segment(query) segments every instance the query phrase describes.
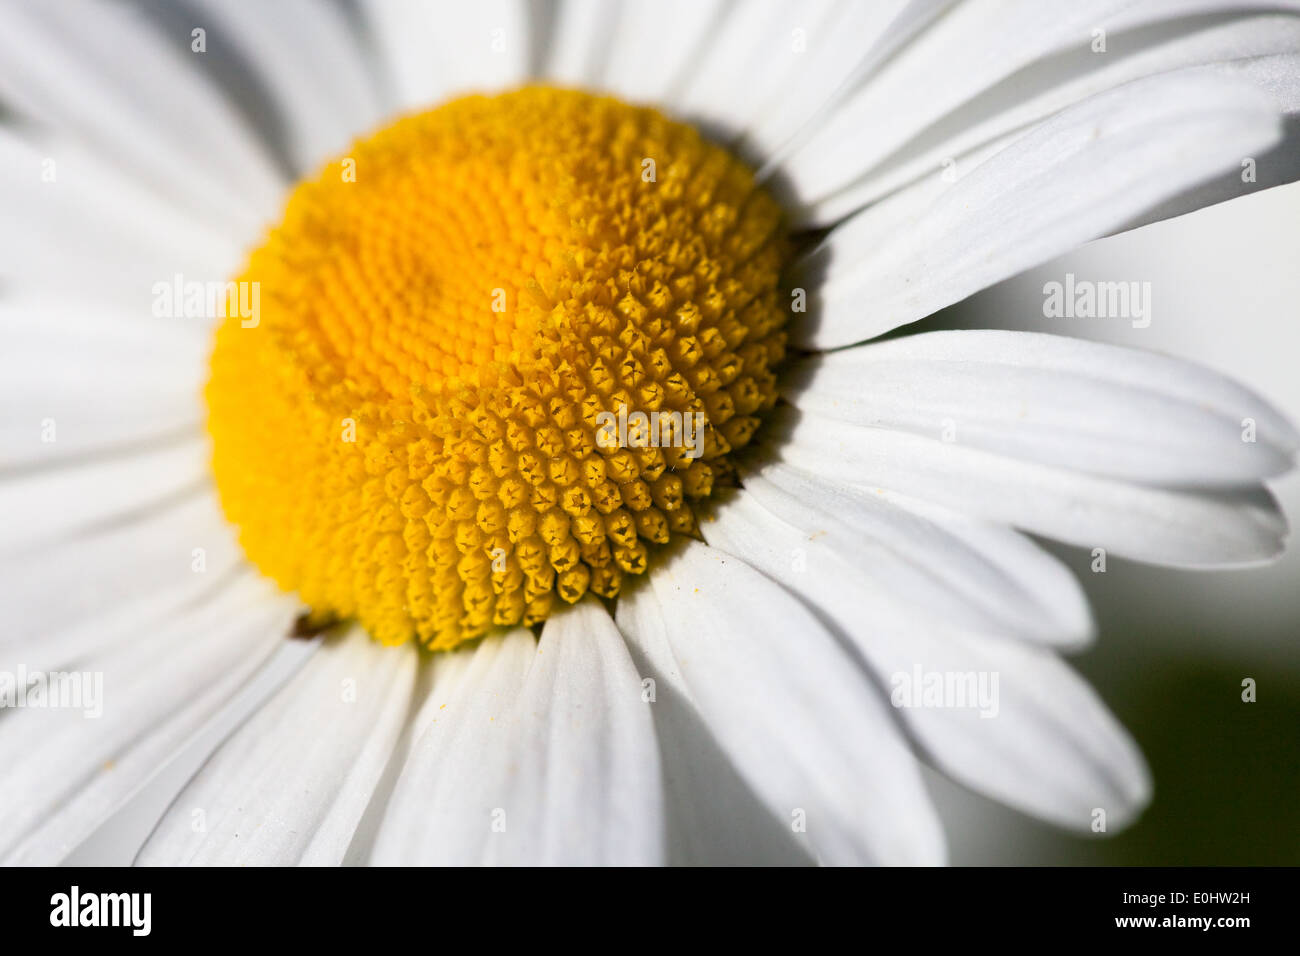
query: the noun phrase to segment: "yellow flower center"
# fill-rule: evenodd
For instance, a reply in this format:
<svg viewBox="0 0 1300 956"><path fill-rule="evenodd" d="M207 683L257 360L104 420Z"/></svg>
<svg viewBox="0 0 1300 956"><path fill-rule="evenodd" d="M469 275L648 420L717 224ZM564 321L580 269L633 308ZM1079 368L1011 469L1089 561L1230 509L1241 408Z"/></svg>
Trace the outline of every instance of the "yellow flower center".
<svg viewBox="0 0 1300 956"><path fill-rule="evenodd" d="M778 279L787 253L779 208L738 159L658 112L574 91L531 86L505 95L467 97L393 123L295 189L283 216L241 274L257 314L230 316L218 329L206 394L215 479L223 506L251 560L282 587L299 593L317 621L354 616L377 639L395 644L413 637L442 650L503 625L532 624L588 592L612 599L628 576L645 571L652 546L696 530L692 508L728 470L727 454L748 442L776 395L773 368L783 356L785 307Z"/></svg>

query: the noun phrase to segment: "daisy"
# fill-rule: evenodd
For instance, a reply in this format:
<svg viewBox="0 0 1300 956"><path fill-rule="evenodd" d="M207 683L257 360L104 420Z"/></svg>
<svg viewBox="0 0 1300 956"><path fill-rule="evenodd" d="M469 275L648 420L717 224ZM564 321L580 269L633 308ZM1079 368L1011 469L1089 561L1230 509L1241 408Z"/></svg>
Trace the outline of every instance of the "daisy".
<svg viewBox="0 0 1300 956"><path fill-rule="evenodd" d="M1209 370L1159 355L1049 335L984 330L884 336L1085 242L1297 177L1285 133L1300 104L1300 17L1230 0L659 2L192 1L181 6L62 0L0 9L4 443L0 506L9 625L0 652L12 697L36 675L100 675L103 713L28 703L0 713L0 861L55 864L131 800L190 739L219 722L277 652L297 667L216 749L158 822L137 860L149 864L797 862L927 864L945 860L944 837L921 778L922 764L1016 809L1081 833L1115 833L1141 813L1152 787L1138 747L1060 656L1091 641L1094 624L1072 570L1033 539L1055 539L1097 554L1194 569L1254 564L1279 554L1287 525L1264 482L1294 466L1297 431L1259 396ZM648 411L668 414L655 442L630 421ZM698 448L671 414L704 416ZM214 282L224 316L203 320ZM624 415L614 438L596 419Z"/></svg>

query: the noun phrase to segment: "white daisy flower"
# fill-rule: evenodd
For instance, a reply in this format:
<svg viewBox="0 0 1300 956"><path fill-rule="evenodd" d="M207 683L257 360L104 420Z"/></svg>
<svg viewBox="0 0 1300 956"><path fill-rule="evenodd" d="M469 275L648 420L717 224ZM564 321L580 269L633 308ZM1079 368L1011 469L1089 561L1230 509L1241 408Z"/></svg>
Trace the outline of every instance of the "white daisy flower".
<svg viewBox="0 0 1300 956"><path fill-rule="evenodd" d="M1074 574L1031 535L1158 565L1205 568L1264 562L1280 553L1287 524L1264 482L1294 466L1298 432L1262 398L1212 371L1159 355L1038 333L944 330L868 343L1087 241L1295 178L1300 157L1287 141L1300 101L1300 4L1194 0L880 0L442 3L407 0L139 3L65 0L0 7L3 470L0 499L8 627L0 643L0 861L58 863L136 794L289 643L301 666L220 744L162 817L137 858L146 864L790 862L928 864L945 861L945 839L921 778L921 764L1026 813L1081 833L1116 832L1140 814L1153 786L1136 744L1060 657L1093 639L1093 620ZM56 679L83 680L74 708Z"/></svg>

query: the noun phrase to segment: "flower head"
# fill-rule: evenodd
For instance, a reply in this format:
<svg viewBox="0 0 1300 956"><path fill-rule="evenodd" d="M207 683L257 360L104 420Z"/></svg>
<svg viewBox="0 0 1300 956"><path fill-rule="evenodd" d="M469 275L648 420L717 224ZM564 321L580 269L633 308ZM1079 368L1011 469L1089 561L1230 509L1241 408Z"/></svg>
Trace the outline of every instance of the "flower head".
<svg viewBox="0 0 1300 956"><path fill-rule="evenodd" d="M1236 4L1151 2L593 2L200 2L147 15L127 3L66 0L0 6L0 188L6 421L0 512L11 631L0 643L0 861L63 860L205 726L222 737L139 850L140 863L943 862L946 844L921 765L1016 808L1082 834L1121 830L1148 802L1152 784L1137 745L1060 656L1090 641L1095 627L1074 570L1030 535L1138 561L1199 569L1264 562L1281 552L1287 524L1265 481L1293 469L1300 438L1285 417L1249 388L1174 358L1052 335L987 330L905 333L906 326L1084 242L1300 176L1284 133L1300 109L1300 19ZM239 695L261 673L274 692Z"/></svg>

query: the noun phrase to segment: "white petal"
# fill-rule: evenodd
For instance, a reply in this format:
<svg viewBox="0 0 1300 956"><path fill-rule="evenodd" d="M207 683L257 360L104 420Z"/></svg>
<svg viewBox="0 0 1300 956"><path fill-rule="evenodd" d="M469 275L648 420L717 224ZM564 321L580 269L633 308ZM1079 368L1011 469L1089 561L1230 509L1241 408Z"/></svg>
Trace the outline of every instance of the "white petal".
<svg viewBox="0 0 1300 956"><path fill-rule="evenodd" d="M835 110L819 128L802 137L798 150L783 160L782 169L800 204L811 204L846 186L930 124L1021 67L1052 52L1087 43L1098 20L1124 4L1125 0L1072 0L1068 3L1046 3L1041 0L969 0L953 7Z"/></svg>
<svg viewBox="0 0 1300 956"><path fill-rule="evenodd" d="M726 7L720 0L659 0L654 4L628 2L620 5L618 19L612 33L603 40L608 46L599 87L631 102L657 104L671 98L672 91L684 72L691 69L705 47L717 35L714 31Z"/></svg>
<svg viewBox="0 0 1300 956"><path fill-rule="evenodd" d="M545 11L541 5L520 0L481 0L472 4L457 4L439 8L435 30L436 46L455 90L464 92L495 91L524 83L537 72L541 53L539 45Z"/></svg>
<svg viewBox="0 0 1300 956"><path fill-rule="evenodd" d="M354 626L348 633L328 639L289 684L228 739L177 798L136 859L141 865L340 865L404 725L415 681L418 653L414 645L385 648ZM204 827L193 825L200 814Z"/></svg>
<svg viewBox="0 0 1300 956"><path fill-rule="evenodd" d="M960 444L895 431L857 426L804 412L797 420L779 411L770 424L780 459L807 471L870 488L891 490L975 517L1006 524L1091 549L1103 548L1109 553L1146 562L1183 567L1212 567L1254 563L1274 557L1282 550L1287 524L1271 494L1260 484L1225 490L1183 490L1144 486L1013 459Z"/></svg>
<svg viewBox="0 0 1300 956"><path fill-rule="evenodd" d="M160 508L131 523L71 537L55 545L0 558L0 578L6 582L6 627L0 635L0 671L12 672L19 663L46 671L69 667L102 648L154 629L228 586L243 557L212 496L201 494L167 508Z"/></svg>
<svg viewBox="0 0 1300 956"><path fill-rule="evenodd" d="M847 349L811 358L791 375L787 396L799 409L852 424L908 432L1044 464L1147 483L1177 485L1241 484L1284 472L1292 468L1300 438L1282 414L1250 390L1204 367L1152 353L1058 336L1008 331L941 331ZM1073 293L1063 287L1056 291L1073 301ZM1242 439L1252 422L1253 440Z"/></svg>
<svg viewBox="0 0 1300 956"><path fill-rule="evenodd" d="M406 0L366 0L365 7L391 71L399 106L404 109L427 108L454 93L493 92L522 83L537 70L541 5L519 0L477 0L473 3L439 4L411 3Z"/></svg>
<svg viewBox="0 0 1300 956"><path fill-rule="evenodd" d="M940 863L944 857L943 839L911 755L888 712L849 657L794 597L736 558L689 540L650 575L649 586L636 587L620 596L618 623L630 642L651 666L657 683L690 701L744 778L773 814L773 827L806 823L806 844L823 863Z"/></svg>
<svg viewBox="0 0 1300 956"><path fill-rule="evenodd" d="M151 315L154 282L170 281L178 271L198 280L225 280L238 265L247 236L239 236L192 215L185 208L136 181L72 139L0 126L0 206L6 212L6 228L0 232L0 277L9 293L37 286L86 300L92 313L102 318L108 303L119 304L143 316ZM72 273L79 281L68 282Z"/></svg>
<svg viewBox="0 0 1300 956"><path fill-rule="evenodd" d="M383 118L374 82L357 41L341 10L335 4L305 0L277 0L271 4L237 5L219 0L194 0L196 21L206 29L212 50L235 50L269 89L276 111L288 133L288 146L298 171L311 171Z"/></svg>
<svg viewBox="0 0 1300 956"><path fill-rule="evenodd" d="M832 113L838 101L943 10L953 0L879 0L869 3L852 2L840 3L833 15L812 28L805 25L807 46L790 71L782 73L780 59L772 65L779 82L748 126L741 141L745 151L763 157L779 156L782 147L792 148L802 141L794 137Z"/></svg>
<svg viewBox="0 0 1300 956"><path fill-rule="evenodd" d="M1268 97L1250 84L1200 68L1157 76L1121 87L1072 107L982 163L902 222L891 217L892 235L882 244L876 230L849 222L833 231L802 265L802 281L811 289L809 321L794 329L793 338L803 347L825 349L854 343L915 320L1086 241L1118 229L1146 209L1239 164L1241 158L1269 148L1279 137L1278 113Z"/></svg>
<svg viewBox="0 0 1300 956"><path fill-rule="evenodd" d="M1021 534L1004 526L980 521L892 492L867 490L817 477L779 463L771 463L744 475L745 493L768 511L839 554L844 561L865 572L878 604L899 605L901 615L911 621L934 620L945 626L1069 647L1085 644L1093 637L1092 616L1075 576L1056 559ZM788 563L792 572L801 555L791 555Z"/></svg>
<svg viewBox="0 0 1300 956"><path fill-rule="evenodd" d="M283 185L278 172L250 129L187 57L200 55L178 50L140 12L122 4L69 0L53 4L5 4L0 10L0 96L40 121L95 147L138 178L232 230L233 235L253 235L278 204Z"/></svg>
<svg viewBox="0 0 1300 956"><path fill-rule="evenodd" d="M438 653L422 663L413 692L412 710L408 715L383 774L375 784L373 795L345 855L344 866L364 866L370 862L379 829L385 821L392 794L401 774L420 741L423 729L440 716L461 690L462 678L471 670L475 657L473 647L450 652Z"/></svg>
<svg viewBox="0 0 1300 956"><path fill-rule="evenodd" d="M456 656L469 656L469 665L463 665L450 699L435 712L419 733L381 820L370 862L381 866L408 863L481 863L491 848L490 839L504 835L493 831L494 812L516 810L513 794L492 793L485 803L477 791L495 785L501 766L509 760L498 755L513 753L516 730L508 720L537 651L532 633L520 628L503 635L489 635L472 651L456 651ZM444 823L443 815L454 817Z"/></svg>
<svg viewBox="0 0 1300 956"><path fill-rule="evenodd" d="M600 605L591 599L548 620L538 646L523 629L483 641L469 670L460 676L453 698L427 727L400 778L379 833L374 858L376 863L649 864L662 860L663 834L658 758L649 705L642 699L640 678L614 625Z"/></svg>
<svg viewBox="0 0 1300 956"><path fill-rule="evenodd" d="M747 783L688 695L665 636L665 622L650 588L637 588L638 599L628 590L617 604L617 621L622 632L635 637L628 646L639 673L655 676L653 712L663 774L668 864L697 866L744 865L786 866L815 864L811 848L795 833L785 818L775 816L758 793Z"/></svg>
<svg viewBox="0 0 1300 956"><path fill-rule="evenodd" d="M1149 799L1150 782L1143 760L1125 731L1106 710L1095 694L1049 651L1026 644L937 627L923 618L903 613L871 583L870 571L845 560L842 554L780 520L744 493L718 507L701 526L709 543L738 556L781 581L815 610L820 618L857 647L924 753L940 768L964 784L1015 807L1067 827L1083 830L1091 826L1093 809L1105 809L1111 829L1125 826ZM966 682L976 689L982 679L985 695L941 700L949 706L912 706L899 690L906 685L923 686L929 675ZM796 548L804 553L803 570L792 574L789 555Z"/></svg>
<svg viewBox="0 0 1300 956"><path fill-rule="evenodd" d="M774 816L762 797L746 781L691 698L689 690L684 684L666 634L666 621L651 587L639 586L624 591L618 603L616 618L640 674L655 676L653 711L664 781L669 865L809 865L815 863L810 845L795 833L784 817Z"/></svg>
<svg viewBox="0 0 1300 956"><path fill-rule="evenodd" d="M120 313L101 308L93 312L64 304L49 303L32 296L14 296L0 300L0 332L8 345L0 355L0 473L83 459L98 454L119 454L141 449L147 444L201 433L202 405L199 388L211 341L187 320L165 320Z"/></svg>
<svg viewBox="0 0 1300 956"><path fill-rule="evenodd" d="M52 470L17 474L0 479L0 525L6 529L0 555L16 553L44 542L58 541L63 536L138 518L143 511L187 498L205 489L207 448L199 439L184 439L118 458L109 458Z"/></svg>
<svg viewBox="0 0 1300 956"><path fill-rule="evenodd" d="M77 664L77 673L100 675L99 718L86 715L96 708L22 708L0 714L0 861L6 864L49 865L61 859L121 805L220 710L262 664L281 641L297 607L292 600L276 594L269 584L248 574L223 593L138 639L94 653Z"/></svg>
<svg viewBox="0 0 1300 956"><path fill-rule="evenodd" d="M582 87L594 87L603 73L609 52L609 38L624 4L607 0L565 0L559 4L553 35L548 45L543 73L547 80L559 84Z"/></svg>
<svg viewBox="0 0 1300 956"><path fill-rule="evenodd" d="M1282 10L1300 12L1300 2L1296 0L1272 0L1264 5L1252 0L1144 0L1139 3L1133 3L1112 15L1105 23L1110 32L1119 32L1161 23L1174 26L1179 19L1195 20L1208 14L1214 15L1210 20L1228 15L1237 15L1258 11L1262 6L1272 10Z"/></svg>
<svg viewBox="0 0 1300 956"><path fill-rule="evenodd" d="M794 5L782 0L750 0L728 7L727 16L706 52L686 75L681 92L673 96L673 110L721 136L734 136L752 122L768 101L786 93L802 67L822 68L807 47L817 40L825 40L832 31L841 8L832 0L812 0ZM809 113L822 103L809 104Z"/></svg>
<svg viewBox="0 0 1300 956"><path fill-rule="evenodd" d="M404 0L362 0L361 8L378 48L379 58L386 72L395 106L402 111L426 108L441 100L449 88L451 81L438 57L430 55L432 26L430 9L424 4L414 4Z"/></svg>
<svg viewBox="0 0 1300 956"><path fill-rule="evenodd" d="M1235 198L1249 192L1292 182L1300 178L1300 55L1292 54L1250 57L1215 65L1214 70L1223 75L1248 81L1270 97L1278 111L1285 119L1283 140L1270 150L1243 158L1237 166L1215 179L1193 187L1143 213L1125 225L1127 229L1173 217ZM1244 165L1251 159L1252 182L1243 183Z"/></svg>
<svg viewBox="0 0 1300 956"><path fill-rule="evenodd" d="M947 160L965 164L972 150L1040 120L1076 102L1126 82L1172 70L1224 60L1287 53L1300 47L1300 20L1292 16L1269 14L1230 20L1175 17L1158 31L1151 28L1129 34L1107 26L1108 54L1096 53L1088 43L1066 53L1047 57L994 86L931 126L833 198L827 205L838 210L858 208L925 174L938 175ZM1248 187L1236 176L1239 193Z"/></svg>

